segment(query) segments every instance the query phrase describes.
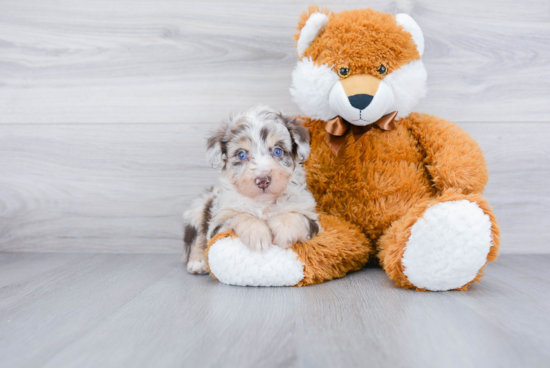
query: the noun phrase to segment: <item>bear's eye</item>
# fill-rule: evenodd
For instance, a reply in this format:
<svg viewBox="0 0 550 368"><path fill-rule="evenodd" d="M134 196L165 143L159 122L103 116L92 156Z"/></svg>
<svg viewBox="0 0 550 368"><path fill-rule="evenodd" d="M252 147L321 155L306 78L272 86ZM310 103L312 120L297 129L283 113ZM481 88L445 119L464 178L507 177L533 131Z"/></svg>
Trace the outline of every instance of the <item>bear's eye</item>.
<svg viewBox="0 0 550 368"><path fill-rule="evenodd" d="M387 73L387 69L384 65L380 65L380 66L377 71L378 71L379 74L384 75Z"/></svg>
<svg viewBox="0 0 550 368"><path fill-rule="evenodd" d="M338 70L338 74L341 78L345 78L349 76L351 72L349 68L341 68Z"/></svg>

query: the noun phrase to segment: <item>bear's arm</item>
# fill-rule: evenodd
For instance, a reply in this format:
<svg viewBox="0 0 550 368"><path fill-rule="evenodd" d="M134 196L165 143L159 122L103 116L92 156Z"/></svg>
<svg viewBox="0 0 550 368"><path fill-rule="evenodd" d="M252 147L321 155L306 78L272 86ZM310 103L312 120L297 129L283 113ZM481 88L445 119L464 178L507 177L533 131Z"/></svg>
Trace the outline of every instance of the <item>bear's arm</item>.
<svg viewBox="0 0 550 368"><path fill-rule="evenodd" d="M425 152L425 162L427 169L431 175L434 185L441 193L447 189L461 189L464 194L473 193L482 193L488 179L488 172L482 150L474 139L460 127L455 124L441 118L430 115L413 113L408 118L410 125L410 131L420 144Z"/></svg>

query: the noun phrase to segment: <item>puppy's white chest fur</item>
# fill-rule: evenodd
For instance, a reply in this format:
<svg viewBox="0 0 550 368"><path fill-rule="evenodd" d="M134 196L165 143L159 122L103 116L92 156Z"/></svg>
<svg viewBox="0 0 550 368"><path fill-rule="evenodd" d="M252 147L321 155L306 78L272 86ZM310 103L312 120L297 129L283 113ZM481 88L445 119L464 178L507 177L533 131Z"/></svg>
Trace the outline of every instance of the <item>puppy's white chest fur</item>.
<svg viewBox="0 0 550 368"><path fill-rule="evenodd" d="M255 213L254 215L260 219L264 220L268 220L270 216L269 217L270 211L266 211L265 209L256 209Z"/></svg>

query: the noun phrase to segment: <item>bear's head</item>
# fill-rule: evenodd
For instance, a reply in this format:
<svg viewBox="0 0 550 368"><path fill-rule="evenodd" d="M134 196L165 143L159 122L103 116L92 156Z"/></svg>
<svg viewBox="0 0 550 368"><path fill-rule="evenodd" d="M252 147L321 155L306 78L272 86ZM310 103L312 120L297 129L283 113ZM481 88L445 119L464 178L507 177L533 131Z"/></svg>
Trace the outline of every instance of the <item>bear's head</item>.
<svg viewBox="0 0 550 368"><path fill-rule="evenodd" d="M383 116L398 111L397 118L408 116L418 101L426 95L427 74L421 59L424 48L423 34L417 23L409 16L405 14L392 15L368 9L346 11L334 13L326 9L322 10L315 6L309 8L300 18L298 27L299 31L295 36L299 59L292 76L291 95L303 113L313 119L328 120L338 116L355 125L364 126L374 122Z"/></svg>

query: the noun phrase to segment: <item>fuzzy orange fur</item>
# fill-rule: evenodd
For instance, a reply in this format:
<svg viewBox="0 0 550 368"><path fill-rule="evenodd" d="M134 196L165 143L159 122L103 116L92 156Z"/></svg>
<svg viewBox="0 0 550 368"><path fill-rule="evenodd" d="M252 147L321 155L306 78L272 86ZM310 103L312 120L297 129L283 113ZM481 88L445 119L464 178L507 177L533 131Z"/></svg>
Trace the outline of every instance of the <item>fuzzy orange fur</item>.
<svg viewBox="0 0 550 368"><path fill-rule="evenodd" d="M491 217L493 242L487 261L496 259L499 245L499 230L494 214L484 198L480 196L488 179L488 173L482 151L474 140L458 126L443 119L425 114L413 113L396 121L396 130L387 131L372 129L357 141L349 131L338 156L334 155L324 140L326 122L305 120L311 134L311 154L306 164L308 186L318 201L318 210L345 220L358 227L376 248L381 264L397 285L410 288L414 287L404 275L401 260L412 226L429 206L447 200L467 199L475 202ZM376 70L383 64L389 73L420 57L411 35L396 23L394 16L369 9L345 11L337 14L325 8L323 11L329 18L327 26L305 51L302 57L310 57L316 65L328 64L336 71L342 67L350 68L352 74L365 74L383 78ZM311 6L300 18L298 29L302 28L310 14L322 10ZM482 269L472 282L478 281L483 273Z"/></svg>
<svg viewBox="0 0 550 368"><path fill-rule="evenodd" d="M297 30L301 30L310 15L315 12L321 12L329 15L329 21L326 27L301 57L310 57L318 65L326 64L332 66L335 71L343 67L351 69L351 74L370 74L378 78L384 78L377 71L380 65L384 65L389 73L412 61L420 58L412 37L408 32L402 32L403 28L396 23L393 15L368 9L353 10L334 13L327 9L320 9L314 5L301 15ZM299 33L295 36L295 40L299 39Z"/></svg>
<svg viewBox="0 0 550 368"><path fill-rule="evenodd" d="M314 284L345 276L347 273L361 269L367 263L369 256L373 251L370 241L361 233L360 229L353 225L334 216L320 215L319 220L324 230L315 237L308 241L303 243L297 243L292 248L298 255L304 264L304 279L296 286L302 286Z"/></svg>
<svg viewBox="0 0 550 368"><path fill-rule="evenodd" d="M496 259L499 243L499 231L494 214L485 200L480 195L489 178L482 152L476 142L458 126L443 119L425 114L412 113L408 117L396 120L396 130L386 131L375 128L366 133L356 142L350 131L337 157L325 142L325 121L307 121L311 136L311 154L306 164L308 185L318 202L317 210L343 219L360 228L363 233L375 246L384 269L399 286L413 287L405 278L400 261L410 227L421 216L428 205L447 200L456 200L451 194L474 201L490 216L492 222L493 244L488 261ZM400 260L386 263L388 244L394 244L391 248ZM471 282L479 281L481 274ZM400 239L390 241L392 236ZM387 231L384 240L380 237Z"/></svg>
<svg viewBox="0 0 550 368"><path fill-rule="evenodd" d="M311 135L311 155L306 164L308 186L318 201L318 210L344 219L360 227L368 238L375 242L392 222L404 216L411 207L424 200L438 196L445 190L451 188L461 189L465 193L481 193L488 179L487 171L481 150L474 140L459 127L443 119L430 115L413 113L407 117L397 120L395 130L387 131L372 129L356 142L350 131L337 157L325 142L325 121L312 121L308 123Z"/></svg>

